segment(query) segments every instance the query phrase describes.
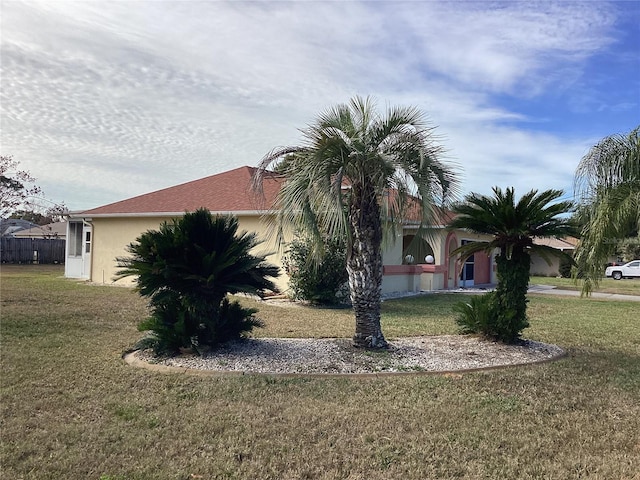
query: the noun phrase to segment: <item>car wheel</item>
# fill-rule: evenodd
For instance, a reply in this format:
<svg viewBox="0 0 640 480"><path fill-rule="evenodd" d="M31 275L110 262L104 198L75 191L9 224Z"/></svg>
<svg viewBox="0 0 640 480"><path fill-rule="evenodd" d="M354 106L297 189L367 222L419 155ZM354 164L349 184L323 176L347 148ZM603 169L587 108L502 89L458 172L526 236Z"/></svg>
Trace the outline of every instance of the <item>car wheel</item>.
<svg viewBox="0 0 640 480"><path fill-rule="evenodd" d="M622 278L622 273L620 271L617 271L613 272L612 276L614 280L621 280Z"/></svg>

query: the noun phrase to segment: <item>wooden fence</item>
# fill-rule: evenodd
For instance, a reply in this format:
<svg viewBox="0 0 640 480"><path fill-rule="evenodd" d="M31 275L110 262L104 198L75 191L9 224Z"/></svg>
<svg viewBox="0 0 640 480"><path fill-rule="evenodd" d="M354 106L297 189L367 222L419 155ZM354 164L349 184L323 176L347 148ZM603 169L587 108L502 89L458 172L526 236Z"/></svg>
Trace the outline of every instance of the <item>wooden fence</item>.
<svg viewBox="0 0 640 480"><path fill-rule="evenodd" d="M2 237L0 240L0 259L2 263L29 263L52 264L65 262L65 239L36 239L24 238Z"/></svg>

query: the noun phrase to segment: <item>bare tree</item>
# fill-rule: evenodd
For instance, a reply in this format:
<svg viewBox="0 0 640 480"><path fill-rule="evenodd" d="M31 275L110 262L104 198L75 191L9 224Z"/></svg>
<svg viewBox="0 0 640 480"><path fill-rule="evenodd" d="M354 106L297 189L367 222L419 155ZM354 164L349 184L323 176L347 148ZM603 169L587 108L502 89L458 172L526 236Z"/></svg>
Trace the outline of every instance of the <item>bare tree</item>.
<svg viewBox="0 0 640 480"><path fill-rule="evenodd" d="M27 171L19 169L19 162L10 156L0 156L0 218L16 217L29 219L36 218L47 219L46 223L60 221L68 211L64 203L55 203L45 198L42 189L35 184L35 178ZM33 222L41 224L44 222Z"/></svg>

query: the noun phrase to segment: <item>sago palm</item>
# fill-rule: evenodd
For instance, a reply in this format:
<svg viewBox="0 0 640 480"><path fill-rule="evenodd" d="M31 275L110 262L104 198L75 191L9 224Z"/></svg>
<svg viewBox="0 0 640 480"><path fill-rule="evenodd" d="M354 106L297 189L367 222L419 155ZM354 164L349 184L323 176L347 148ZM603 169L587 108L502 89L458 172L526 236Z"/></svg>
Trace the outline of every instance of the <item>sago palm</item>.
<svg viewBox="0 0 640 480"><path fill-rule="evenodd" d="M132 256L118 259L120 269L118 277L137 275L137 288L143 296L149 296L160 290L169 289L184 294L196 294L210 298L219 303L226 294L244 293L259 294L267 290L276 290L270 278L278 277L279 271L277 267L266 263L264 257L252 255L251 250L259 244L255 233L238 232L238 219L232 216L213 216L204 208L185 214L181 219L163 223L159 229L146 232L127 248Z"/></svg>
<svg viewBox="0 0 640 480"><path fill-rule="evenodd" d="M423 224L433 223L438 207L447 203L456 185L454 172L440 160L442 150L424 116L418 109L411 107L389 107L385 115L378 114L371 98L354 97L349 104L340 104L322 113L303 133L304 142L299 146L277 148L266 155L261 161L256 179L257 186L269 169L277 169L286 179L278 198L276 224L280 230L301 231L311 235L321 245L322 236L344 236L347 240L347 267L351 298L356 320L354 346L370 348L385 348L387 344L380 326L380 310L382 275L382 260L381 245L385 234L394 235L406 215L409 206L420 213Z"/></svg>
<svg viewBox="0 0 640 480"><path fill-rule="evenodd" d="M529 192L516 202L514 188L507 188L504 193L499 187L493 187L493 197L473 193L465 196L465 202L454 207L455 218L450 224L450 228L461 228L477 234L492 235L491 240L468 243L453 251L451 255L460 255L463 260L475 253L482 252L489 254L497 249L499 252L496 258L498 283L495 294L493 314L501 332L498 336L501 340L511 342L518 338L522 329L528 326L526 315L526 295L528 287L532 253L537 253L548 261L551 256L567 257L563 252L547 246L534 244L534 237L551 237L560 238L574 233L574 227L568 218L560 216L569 212L573 204L568 201L556 201L561 197L563 192L559 190L549 190L539 193L536 189Z"/></svg>
<svg viewBox="0 0 640 480"><path fill-rule="evenodd" d="M575 257L579 272L584 276L583 293L589 294L603 275L605 263L623 241L632 234L639 235L640 225L640 125L626 135L613 135L605 138L596 145L582 158L576 173L575 188L580 201L579 220L582 225L581 240L577 247Z"/></svg>
<svg viewBox="0 0 640 480"><path fill-rule="evenodd" d="M227 293L247 293L263 295L267 290L277 290L271 279L278 276L279 268L266 262L264 257L252 255L251 250L259 244L254 233L238 232L238 219L231 216L212 216L205 208L192 212L188 212L180 219L162 224L159 230L151 230L144 233L128 246L129 257L118 258L119 271L117 278L136 275L137 292L149 299L153 311L151 319L143 324L154 330L160 342L159 350L174 351L180 347L214 346L239 336L258 324L252 316L254 310L244 309L236 302L228 302Z"/></svg>

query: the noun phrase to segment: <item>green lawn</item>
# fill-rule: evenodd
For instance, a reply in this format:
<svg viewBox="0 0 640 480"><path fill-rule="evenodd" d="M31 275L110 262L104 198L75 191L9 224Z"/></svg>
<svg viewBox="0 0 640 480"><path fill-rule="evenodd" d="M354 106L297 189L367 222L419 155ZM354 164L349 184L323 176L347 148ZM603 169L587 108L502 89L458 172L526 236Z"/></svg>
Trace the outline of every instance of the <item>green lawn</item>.
<svg viewBox="0 0 640 480"><path fill-rule="evenodd" d="M424 479L428 478L553 479L637 479L640 466L640 307L638 303L531 296L529 338L558 344L570 351L567 359L547 364L449 376L404 376L369 379L280 378L267 376L211 377L156 373L127 366L120 355L140 337L135 325L145 314L145 302L126 288L92 286L63 279L61 268L1 266L1 319L0 462L3 479L336 479ZM449 308L463 296L440 294L384 302L383 327L388 337L453 333L456 329ZM353 327L349 311L260 305L266 327L257 336L351 336Z"/></svg>
<svg viewBox="0 0 640 480"><path fill-rule="evenodd" d="M603 278L600 282L599 287L594 291L605 293L623 294L632 295L640 295L640 279L630 279L614 280L610 278ZM581 282L576 283L571 279L567 278L545 277L532 277L530 281L531 285L550 285L567 290L581 290L582 286Z"/></svg>

